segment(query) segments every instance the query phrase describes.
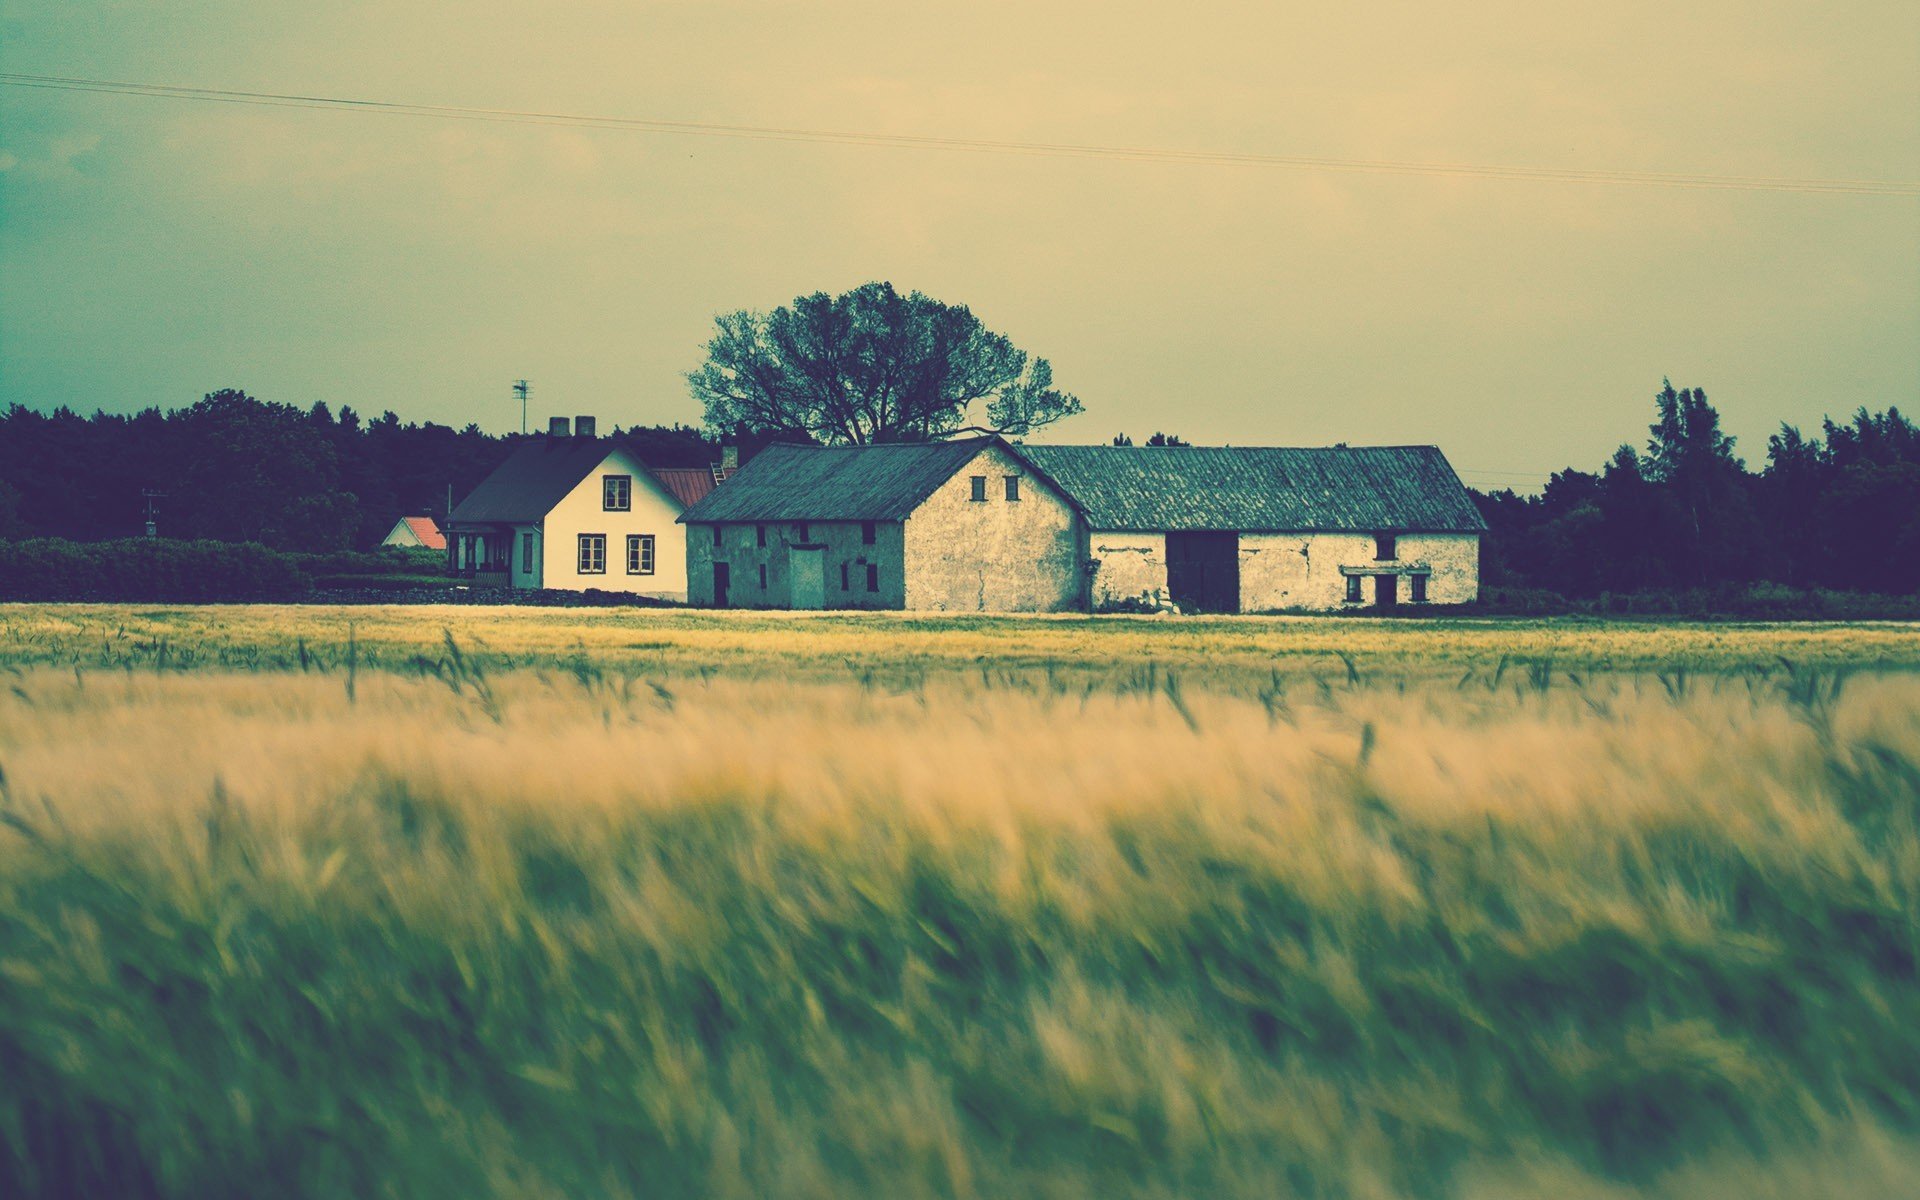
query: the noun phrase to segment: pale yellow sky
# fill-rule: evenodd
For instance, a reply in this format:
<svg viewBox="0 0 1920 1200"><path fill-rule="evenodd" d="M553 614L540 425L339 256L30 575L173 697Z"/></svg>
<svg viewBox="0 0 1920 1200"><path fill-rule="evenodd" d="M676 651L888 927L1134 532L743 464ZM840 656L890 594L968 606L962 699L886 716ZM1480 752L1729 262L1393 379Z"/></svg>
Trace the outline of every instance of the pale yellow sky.
<svg viewBox="0 0 1920 1200"><path fill-rule="evenodd" d="M1920 198L1523 182L1002 155L589 131L0 88L0 402L118 408L183 404L221 385L303 405L316 401L503 430L519 424L510 381L533 380L536 411L590 412L617 423L699 420L684 384L715 313L880 278L962 304L1053 366L1088 411L1046 438L1084 442L1169 428L1197 441L1277 444L1437 442L1476 485L1518 484L1641 439L1661 376L1708 389L1753 462L1776 424L1889 403L1920 410ZM954 137L1589 170L1920 180L1920 5L1905 2L1531 3L1301 5L1069 3L286 4L9 0L0 29L0 71L444 104Z"/></svg>

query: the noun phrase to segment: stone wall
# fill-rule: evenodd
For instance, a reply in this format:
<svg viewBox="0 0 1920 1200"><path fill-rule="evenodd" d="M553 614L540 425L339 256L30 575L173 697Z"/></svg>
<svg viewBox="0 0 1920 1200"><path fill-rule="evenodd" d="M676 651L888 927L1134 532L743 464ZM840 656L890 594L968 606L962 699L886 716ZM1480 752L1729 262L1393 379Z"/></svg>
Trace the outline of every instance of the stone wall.
<svg viewBox="0 0 1920 1200"><path fill-rule="evenodd" d="M1164 534L1108 532L1096 531L1088 536L1089 556L1097 565L1091 581L1093 608L1097 611L1140 598L1154 592L1164 594L1167 588L1166 541Z"/></svg>
<svg viewBox="0 0 1920 1200"><path fill-rule="evenodd" d="M928 611L1074 611L1083 607L1084 541L1074 509L1056 492L998 445L990 445L927 498L905 523L906 608ZM972 500L972 477L986 478L985 500ZM1006 478L1019 480L1019 499L1006 498Z"/></svg>
<svg viewBox="0 0 1920 1200"><path fill-rule="evenodd" d="M861 522L807 522L772 522L721 524L719 546L715 546L712 524L687 525L685 540L690 604L713 606L713 563L727 562L730 574L729 607L790 608L790 558L793 546L800 544L823 546L826 609L898 609L904 606L905 587L902 566L902 528L899 522L874 522L875 543L866 545ZM867 566L876 566L878 591L867 590ZM763 566L767 585L759 584Z"/></svg>
<svg viewBox="0 0 1920 1200"><path fill-rule="evenodd" d="M1472 602L1478 595L1478 536L1469 534L1399 534L1394 559L1385 562L1376 558L1376 541L1371 534L1320 533L1312 534L1241 534L1240 543L1241 612L1256 612L1283 609L1333 610L1374 604L1372 581L1364 582L1360 602L1346 600L1348 574L1399 574L1398 596L1401 603L1409 603L1408 575L1420 573L1429 575L1427 604L1454 604Z"/></svg>

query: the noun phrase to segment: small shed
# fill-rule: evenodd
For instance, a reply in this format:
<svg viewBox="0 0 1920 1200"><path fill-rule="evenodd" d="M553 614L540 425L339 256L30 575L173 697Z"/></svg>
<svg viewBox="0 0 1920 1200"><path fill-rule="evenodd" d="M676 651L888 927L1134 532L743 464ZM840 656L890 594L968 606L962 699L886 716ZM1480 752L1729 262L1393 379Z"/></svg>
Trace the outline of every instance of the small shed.
<svg viewBox="0 0 1920 1200"><path fill-rule="evenodd" d="M422 548L444 552L447 544L445 535L436 521L430 516L409 516L400 518L382 541L380 545L413 548Z"/></svg>

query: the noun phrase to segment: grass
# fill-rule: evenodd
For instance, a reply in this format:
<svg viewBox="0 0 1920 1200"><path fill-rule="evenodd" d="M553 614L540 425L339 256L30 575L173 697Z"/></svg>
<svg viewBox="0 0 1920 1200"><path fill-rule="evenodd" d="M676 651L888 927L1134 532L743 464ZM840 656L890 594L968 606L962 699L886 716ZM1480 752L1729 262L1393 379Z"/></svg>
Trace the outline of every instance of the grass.
<svg viewBox="0 0 1920 1200"><path fill-rule="evenodd" d="M1920 677L1908 669L1912 635L1896 627L1755 629L1475 624L1461 629L1356 622L950 621L517 611L24 608L0 616L0 1193L15 1195L715 1196L1894 1197L1920 1190ZM1092 645L1113 664L1103 673L1057 666Z"/></svg>

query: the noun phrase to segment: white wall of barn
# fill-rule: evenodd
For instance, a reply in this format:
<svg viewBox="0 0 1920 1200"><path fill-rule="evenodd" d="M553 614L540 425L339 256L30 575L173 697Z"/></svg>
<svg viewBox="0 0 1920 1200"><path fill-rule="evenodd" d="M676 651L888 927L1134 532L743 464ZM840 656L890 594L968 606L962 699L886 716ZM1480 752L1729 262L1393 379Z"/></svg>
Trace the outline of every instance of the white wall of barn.
<svg viewBox="0 0 1920 1200"><path fill-rule="evenodd" d="M683 601L688 593L686 538L676 519L681 509L677 501L659 485L638 460L624 450L615 449L547 514L536 539L541 586L550 589L619 591ZM579 568L579 536L596 533L606 537L605 573L582 573ZM653 571L647 575L628 571L627 538L631 535L651 535L654 540ZM627 475L632 479L630 511L607 511L604 507L603 478L608 475ZM520 530L516 529L512 565L517 583L522 576Z"/></svg>
<svg viewBox="0 0 1920 1200"><path fill-rule="evenodd" d="M1398 597L1408 604L1411 589L1404 577L1418 572L1429 576L1427 604L1470 603L1478 597L1479 536L1472 533L1407 533L1397 536L1394 560L1378 561L1372 533L1242 533L1239 538L1240 612L1255 612L1288 609L1330 611L1374 604L1372 582L1363 583L1361 602L1347 601L1347 574L1352 571L1399 574ZM1098 565L1091 583L1095 610L1167 590L1166 537L1161 533L1094 531L1088 537L1089 554Z"/></svg>
<svg viewBox="0 0 1920 1200"><path fill-rule="evenodd" d="M1048 612L1077 610L1083 606L1083 541L1074 508L1056 491L1000 446L990 444L930 495L905 521L905 607L918 611ZM984 500L973 500L973 477L986 479ZM1018 480L1018 499L1007 499L1006 480Z"/></svg>

